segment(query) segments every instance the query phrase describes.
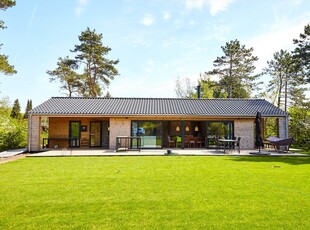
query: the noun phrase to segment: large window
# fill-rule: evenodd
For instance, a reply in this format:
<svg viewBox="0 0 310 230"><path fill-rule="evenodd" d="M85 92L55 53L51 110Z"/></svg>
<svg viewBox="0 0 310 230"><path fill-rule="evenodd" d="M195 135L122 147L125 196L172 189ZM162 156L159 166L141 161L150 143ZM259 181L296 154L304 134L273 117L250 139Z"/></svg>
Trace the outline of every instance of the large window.
<svg viewBox="0 0 310 230"><path fill-rule="evenodd" d="M162 146L162 135L163 131L162 122L158 121L133 121L132 124L131 131L131 135L135 137L136 136L140 136L141 138L141 148L161 148ZM133 146L136 143L132 143Z"/></svg>
<svg viewBox="0 0 310 230"><path fill-rule="evenodd" d="M79 147L80 145L80 125L81 125L80 121L70 121L69 130L69 147Z"/></svg>
<svg viewBox="0 0 310 230"><path fill-rule="evenodd" d="M213 148L217 147L218 143L218 140L223 138L227 139L231 139L234 137L233 133L233 122L231 121L208 121L207 124L207 130L206 147L209 148Z"/></svg>

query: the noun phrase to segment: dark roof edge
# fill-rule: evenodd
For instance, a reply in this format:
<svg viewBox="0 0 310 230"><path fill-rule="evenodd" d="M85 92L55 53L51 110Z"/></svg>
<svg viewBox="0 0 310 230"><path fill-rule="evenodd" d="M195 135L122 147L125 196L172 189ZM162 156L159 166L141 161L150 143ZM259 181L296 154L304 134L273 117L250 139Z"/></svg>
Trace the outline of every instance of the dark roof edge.
<svg viewBox="0 0 310 230"><path fill-rule="evenodd" d="M116 97L109 97L111 98L103 97L62 97L58 96L56 97L52 97L49 99L140 99L147 100L151 99L158 100L259 100L266 101L266 99L258 98L170 98L162 97L164 98L156 97Z"/></svg>

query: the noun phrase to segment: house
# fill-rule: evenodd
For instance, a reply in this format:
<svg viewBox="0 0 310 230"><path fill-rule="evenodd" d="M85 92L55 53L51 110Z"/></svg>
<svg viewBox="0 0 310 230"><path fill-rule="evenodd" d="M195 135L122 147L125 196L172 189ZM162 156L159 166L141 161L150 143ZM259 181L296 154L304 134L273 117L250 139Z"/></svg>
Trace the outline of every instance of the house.
<svg viewBox="0 0 310 230"><path fill-rule="evenodd" d="M254 149L255 126L254 122L257 111L261 112L263 118L273 117L278 119L278 137L283 138L288 137L288 114L265 100L259 99L188 99L166 98L95 98L73 97L53 97L31 110L29 114L28 151L33 152L39 151L43 148L109 148L113 149L116 145L116 136L138 136L142 138L142 148L164 148L168 147L187 148L215 148L217 138L231 139L237 137L241 137L241 149ZM49 126L48 139L44 139L43 144L40 134L42 118L48 118Z"/></svg>

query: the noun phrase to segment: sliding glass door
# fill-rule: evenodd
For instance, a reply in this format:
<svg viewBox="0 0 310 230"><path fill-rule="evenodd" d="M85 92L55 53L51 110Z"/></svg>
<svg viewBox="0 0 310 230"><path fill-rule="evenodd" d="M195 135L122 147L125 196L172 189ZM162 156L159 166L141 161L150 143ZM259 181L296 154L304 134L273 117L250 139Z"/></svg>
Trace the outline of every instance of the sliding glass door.
<svg viewBox="0 0 310 230"><path fill-rule="evenodd" d="M218 145L218 140L221 139L225 138L226 139L230 139L234 138L233 131L233 122L231 121L208 121L207 124L207 130L206 147L209 148L216 148Z"/></svg>
<svg viewBox="0 0 310 230"><path fill-rule="evenodd" d="M158 121L133 121L132 123L131 132L133 137L137 136L141 137L141 148L161 148L162 146L162 133L163 131L162 122ZM137 143L132 143L133 146Z"/></svg>

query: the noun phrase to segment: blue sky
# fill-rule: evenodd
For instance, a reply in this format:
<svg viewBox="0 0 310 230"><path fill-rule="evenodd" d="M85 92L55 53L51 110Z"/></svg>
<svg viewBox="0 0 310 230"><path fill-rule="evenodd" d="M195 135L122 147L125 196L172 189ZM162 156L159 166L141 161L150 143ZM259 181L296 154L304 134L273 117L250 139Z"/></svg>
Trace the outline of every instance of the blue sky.
<svg viewBox="0 0 310 230"><path fill-rule="evenodd" d="M193 82L197 81L200 72L211 70L216 57L222 55L221 46L232 40L237 39L248 48L253 47L255 55L259 57L256 67L259 72L272 57L273 53L283 48L291 51L294 47L292 39L298 37L303 30L305 25L310 22L310 1L305 0L128 0L16 0L16 6L1 12L0 18L6 22L7 29L0 31L0 43L3 43L0 53L8 55L10 63L14 65L18 73L12 76L5 76L0 73L0 97L9 96L11 102L18 98L23 110L27 100L32 98L34 107L53 96L63 96L57 83L50 83L46 71L55 69L58 58L71 55L70 51L78 42L78 35L88 27L103 35L103 44L112 48L107 58L114 59L119 59L118 69L120 74L110 85L108 91L115 97L176 97L174 89L177 77L184 78L190 78ZM267 83L269 78L265 77L261 79Z"/></svg>

